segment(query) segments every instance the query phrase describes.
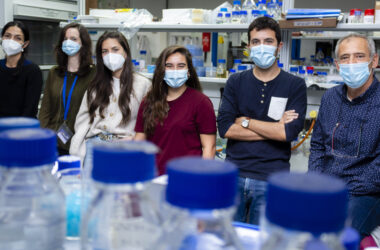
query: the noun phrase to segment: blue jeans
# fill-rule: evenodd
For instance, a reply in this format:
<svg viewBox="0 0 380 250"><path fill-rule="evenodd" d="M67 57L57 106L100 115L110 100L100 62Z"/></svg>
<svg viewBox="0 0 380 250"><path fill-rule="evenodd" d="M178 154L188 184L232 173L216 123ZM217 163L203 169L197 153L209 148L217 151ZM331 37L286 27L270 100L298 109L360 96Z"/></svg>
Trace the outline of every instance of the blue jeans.
<svg viewBox="0 0 380 250"><path fill-rule="evenodd" d="M239 177L238 183L238 187L240 194L240 202L234 219L237 221L258 225L260 220L260 213L265 203L265 195L267 187L267 182L248 178Z"/></svg>
<svg viewBox="0 0 380 250"><path fill-rule="evenodd" d="M357 230L360 234L362 238L369 235L377 226L380 226L380 196L351 196L349 199L349 215L352 220L352 227Z"/></svg>

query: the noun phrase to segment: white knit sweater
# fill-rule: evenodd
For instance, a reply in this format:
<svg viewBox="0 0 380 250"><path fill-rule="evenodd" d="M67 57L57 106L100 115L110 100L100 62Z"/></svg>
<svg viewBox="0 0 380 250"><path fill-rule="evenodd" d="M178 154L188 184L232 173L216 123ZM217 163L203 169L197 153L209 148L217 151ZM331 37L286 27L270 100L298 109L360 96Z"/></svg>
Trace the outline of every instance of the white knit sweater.
<svg viewBox="0 0 380 250"><path fill-rule="evenodd" d="M75 133L71 141L70 150L70 154L79 156L83 162L86 152L86 140L101 133L109 133L132 139L135 134L134 130L140 103L151 87L151 81L143 76L134 73L133 91L131 95L129 106L131 110L131 117L126 126L121 126L119 125L122 119L122 115L119 108L118 103L120 88L120 80L114 77L112 83L113 87L113 93L110 97L110 103L103 113L105 117L103 120L100 116L99 109L96 111L96 115L92 124L89 123L90 119L87 100L87 91L85 94L82 101L81 106L77 115L75 125Z"/></svg>

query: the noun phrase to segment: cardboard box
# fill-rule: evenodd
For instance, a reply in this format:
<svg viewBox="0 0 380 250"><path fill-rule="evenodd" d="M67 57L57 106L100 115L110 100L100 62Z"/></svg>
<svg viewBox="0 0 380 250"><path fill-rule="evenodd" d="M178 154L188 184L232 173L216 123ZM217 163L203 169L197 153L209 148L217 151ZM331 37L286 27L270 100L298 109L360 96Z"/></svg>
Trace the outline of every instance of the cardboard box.
<svg viewBox="0 0 380 250"><path fill-rule="evenodd" d="M279 22L280 28L290 28L294 29L311 28L333 28L337 26L337 19L335 18L314 18L312 19L300 19L284 20L280 20Z"/></svg>

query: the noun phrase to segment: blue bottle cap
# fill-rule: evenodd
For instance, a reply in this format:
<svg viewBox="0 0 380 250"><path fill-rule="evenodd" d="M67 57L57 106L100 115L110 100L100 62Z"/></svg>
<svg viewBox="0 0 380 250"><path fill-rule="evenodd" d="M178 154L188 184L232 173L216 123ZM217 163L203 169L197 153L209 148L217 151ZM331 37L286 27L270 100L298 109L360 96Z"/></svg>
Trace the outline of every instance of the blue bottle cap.
<svg viewBox="0 0 380 250"><path fill-rule="evenodd" d="M147 53L147 51L145 50L140 50L140 54L143 55Z"/></svg>
<svg viewBox="0 0 380 250"><path fill-rule="evenodd" d="M166 200L171 204L180 207L190 209L217 209L230 207L236 204L236 198L238 171L235 165L229 162L225 162L214 160L206 160L199 157L184 157L170 161L167 165L168 183L166 191Z"/></svg>
<svg viewBox="0 0 380 250"><path fill-rule="evenodd" d="M238 71L240 71L247 70L247 66L245 65L239 65L238 67Z"/></svg>
<svg viewBox="0 0 380 250"><path fill-rule="evenodd" d="M227 13L226 12L225 17L231 17L231 13Z"/></svg>
<svg viewBox="0 0 380 250"><path fill-rule="evenodd" d="M269 3L267 4L268 8L276 8L276 4L274 3Z"/></svg>
<svg viewBox="0 0 380 250"><path fill-rule="evenodd" d="M243 10L239 12L241 13L239 14L243 15L247 15L248 14L246 10Z"/></svg>
<svg viewBox="0 0 380 250"><path fill-rule="evenodd" d="M221 8L220 11L223 12L227 12L228 11L227 8Z"/></svg>
<svg viewBox="0 0 380 250"><path fill-rule="evenodd" d="M223 17L223 13L220 13L220 11L217 15L217 17Z"/></svg>
<svg viewBox="0 0 380 250"><path fill-rule="evenodd" d="M240 59L234 59L234 63L238 63L241 64L242 62L242 60Z"/></svg>
<svg viewBox="0 0 380 250"><path fill-rule="evenodd" d="M341 235L341 240L342 244L346 250L355 250L359 249L360 241L360 236L358 232L354 229L349 227L347 229L346 227Z"/></svg>
<svg viewBox="0 0 380 250"><path fill-rule="evenodd" d="M56 140L56 134L52 131L48 129L34 128L25 128L27 129L8 130L0 133L0 165L7 167L34 167L54 163L57 157Z"/></svg>
<svg viewBox="0 0 380 250"><path fill-rule="evenodd" d="M141 64L137 61L135 62L134 63L135 66L139 66Z"/></svg>
<svg viewBox="0 0 380 250"><path fill-rule="evenodd" d="M120 184L141 182L153 179L155 175L155 155L159 149L155 145L149 142L141 141L127 141L129 142L99 143L93 146L93 165L92 178L96 181L111 184Z"/></svg>
<svg viewBox="0 0 380 250"><path fill-rule="evenodd" d="M60 171L71 168L80 168L80 158L76 156L72 155L66 155L58 157L58 171Z"/></svg>
<svg viewBox="0 0 380 250"><path fill-rule="evenodd" d="M136 59L132 59L132 63L135 63L136 61Z"/></svg>
<svg viewBox="0 0 380 250"><path fill-rule="evenodd" d="M347 216L348 196L348 191L343 181L329 176L315 173L309 173L305 174L297 173L281 172L269 176L267 190L266 218L272 223L288 229L300 231L306 231L317 235L324 233L338 232L342 230Z"/></svg>
<svg viewBox="0 0 380 250"><path fill-rule="evenodd" d="M305 70L299 70L300 75L301 74L305 74Z"/></svg>
<svg viewBox="0 0 380 250"><path fill-rule="evenodd" d="M229 72L232 73L236 73L236 70L234 69L230 69Z"/></svg>
<svg viewBox="0 0 380 250"><path fill-rule="evenodd" d="M265 10L259 10L259 15L265 16L267 13L267 11Z"/></svg>
<svg viewBox="0 0 380 250"><path fill-rule="evenodd" d="M298 72L298 67L290 67L290 72Z"/></svg>
<svg viewBox="0 0 380 250"><path fill-rule="evenodd" d="M224 59L220 59L219 58L218 63L226 63L226 60Z"/></svg>
<svg viewBox="0 0 380 250"><path fill-rule="evenodd" d="M234 0L233 3L233 5L241 5L241 1L239 0Z"/></svg>
<svg viewBox="0 0 380 250"><path fill-rule="evenodd" d="M261 12L258 10L252 10L251 13L253 15L257 15Z"/></svg>
<svg viewBox="0 0 380 250"><path fill-rule="evenodd" d="M9 117L7 118L0 118L0 132L10 129L32 128L38 128L40 127L40 123L39 120L31 118L23 117Z"/></svg>
<svg viewBox="0 0 380 250"><path fill-rule="evenodd" d="M240 15L240 11L232 11L232 15L234 16L235 15Z"/></svg>
<svg viewBox="0 0 380 250"><path fill-rule="evenodd" d="M307 70L307 74L313 74L313 70Z"/></svg>

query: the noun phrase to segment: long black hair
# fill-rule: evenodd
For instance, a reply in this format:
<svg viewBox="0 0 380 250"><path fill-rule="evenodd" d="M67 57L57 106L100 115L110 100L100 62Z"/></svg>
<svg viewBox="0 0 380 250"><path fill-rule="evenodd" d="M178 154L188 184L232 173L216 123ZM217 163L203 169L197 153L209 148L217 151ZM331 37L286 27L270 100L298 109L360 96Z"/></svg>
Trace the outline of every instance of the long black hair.
<svg viewBox="0 0 380 250"><path fill-rule="evenodd" d="M102 55L102 45L105 40L110 39L116 39L124 50L127 56L124 63L120 79L120 91L118 105L122 115L122 120L120 125L126 125L130 119L131 115L131 111L129 106L131 94L133 94L133 71L130 47L125 37L120 32L114 31L112 32L105 32L98 40L96 47L96 75L92 82L90 83L87 98L90 118L90 122L92 124L96 115L96 111L99 107L99 113L102 119L104 119L104 111L110 102L110 97L113 92L113 89L111 84L112 78L112 71L105 67Z"/></svg>
<svg viewBox="0 0 380 250"><path fill-rule="evenodd" d="M28 41L30 42L30 36L28 27L22 22L20 21L10 21L12 22L8 22L3 28L1 33L1 37L3 37L8 28L12 27L16 27L20 28L24 36L24 43ZM25 60L25 55L27 52L28 45L27 47L23 49L23 52L21 52L21 56L17 63L16 70L14 74L14 75L18 75L20 73L21 69L22 66Z"/></svg>

